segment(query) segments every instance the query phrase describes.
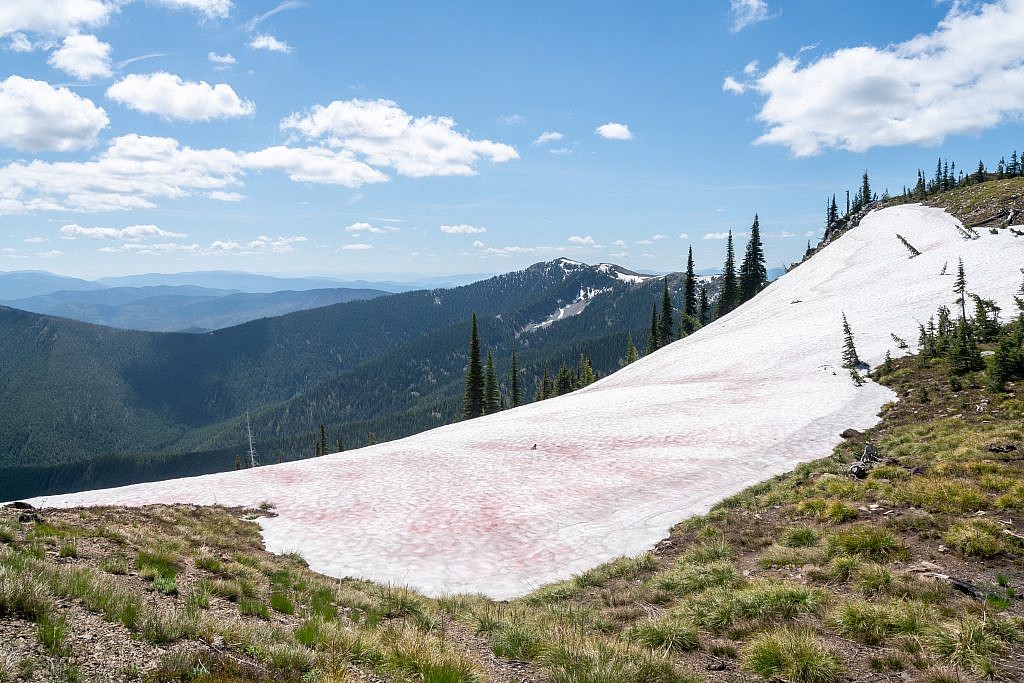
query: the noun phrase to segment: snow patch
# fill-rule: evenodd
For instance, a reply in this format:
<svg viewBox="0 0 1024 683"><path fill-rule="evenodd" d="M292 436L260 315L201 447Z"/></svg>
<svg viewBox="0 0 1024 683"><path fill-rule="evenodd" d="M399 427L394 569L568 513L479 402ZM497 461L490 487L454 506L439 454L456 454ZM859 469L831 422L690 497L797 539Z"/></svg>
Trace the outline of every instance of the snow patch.
<svg viewBox="0 0 1024 683"><path fill-rule="evenodd" d="M639 554L664 537L671 525L752 484L831 452L844 428L864 429L876 423L880 405L897 397L873 382L856 388L846 373L821 368L840 363L842 347L841 313L850 320L860 357L874 366L896 347L890 335L916 340L917 320L926 320L941 303L953 304L950 278L938 276L942 263L964 260L970 290L1009 310L1024 261L1024 242L1006 231L966 241L951 227L955 219L940 209L908 204L870 213L861 223L730 314L581 391L371 447L308 460L204 476L35 499L36 506L119 505L181 503L253 506L271 500L278 516L261 520L266 546L274 552L299 551L314 570L337 577L352 576L408 585L430 594L478 592L507 599L624 554ZM895 233L929 248L911 261Z"/></svg>
<svg viewBox="0 0 1024 683"><path fill-rule="evenodd" d="M559 308L544 320L538 323L532 323L525 325L520 334L525 334L548 327L561 320L578 315L583 312L592 300L598 295L613 291L611 288L581 288L578 296L574 301Z"/></svg>

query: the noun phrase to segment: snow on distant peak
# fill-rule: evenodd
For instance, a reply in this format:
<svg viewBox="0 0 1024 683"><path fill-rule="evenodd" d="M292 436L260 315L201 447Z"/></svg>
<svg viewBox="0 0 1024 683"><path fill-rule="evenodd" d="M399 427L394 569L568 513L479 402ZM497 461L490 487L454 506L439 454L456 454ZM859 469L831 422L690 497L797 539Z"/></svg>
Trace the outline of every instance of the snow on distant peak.
<svg viewBox="0 0 1024 683"><path fill-rule="evenodd" d="M614 264L606 263L602 263L595 266L598 272L609 275L620 281L631 284L637 284L654 278L657 276L643 275L632 272Z"/></svg>
<svg viewBox="0 0 1024 683"><path fill-rule="evenodd" d="M548 327L559 321L578 315L584 311L589 304L596 296L612 291L612 288L581 288L577 297L571 302L558 308L556 311L540 322L527 324L519 334L525 334Z"/></svg>
<svg viewBox="0 0 1024 683"><path fill-rule="evenodd" d="M875 212L754 298L720 319L580 391L370 447L312 459L196 477L34 499L35 506L120 505L187 503L254 507L267 500L275 505L276 517L259 519L267 548L275 552L299 551L313 570L337 577L353 576L408 585L433 595L480 591L498 599L511 598L622 555L640 554L666 535L672 525L757 482L830 453L844 428L866 429L877 422L880 407L898 396L873 381L857 388L846 373L828 369L842 362L842 313L853 328L860 358L877 365L895 347L891 335L916 339L917 323L954 299L950 278L938 276L943 263L964 259L969 289L1007 309L1020 282L1024 242L1007 231L964 241L952 227L953 217L939 209L905 204ZM922 253L911 260L896 232L917 246Z"/></svg>

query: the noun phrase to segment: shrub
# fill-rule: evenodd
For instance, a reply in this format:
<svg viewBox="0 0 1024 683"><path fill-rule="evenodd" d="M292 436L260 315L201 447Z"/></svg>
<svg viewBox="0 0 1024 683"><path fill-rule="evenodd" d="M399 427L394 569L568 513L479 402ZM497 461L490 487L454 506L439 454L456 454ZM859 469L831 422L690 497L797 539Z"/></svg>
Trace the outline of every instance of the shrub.
<svg viewBox="0 0 1024 683"><path fill-rule="evenodd" d="M749 668L767 679L779 679L796 683L832 683L839 680L843 667L840 659L835 653L823 646L811 632L782 628L755 636L743 650L744 661Z"/></svg>
<svg viewBox="0 0 1024 683"><path fill-rule="evenodd" d="M781 545L791 548L797 548L808 547L816 545L818 541L818 535L814 528L804 525L787 528L782 537Z"/></svg>
<svg viewBox="0 0 1024 683"><path fill-rule="evenodd" d="M883 562L905 557L907 552L902 543L888 530L869 524L859 524L833 533L828 538L826 543L829 558L834 558L840 556L854 556L877 562Z"/></svg>
<svg viewBox="0 0 1024 683"><path fill-rule="evenodd" d="M985 559L991 559L1004 554L1005 548L1002 539L1001 527L996 523L986 520L972 520L952 525L943 537L944 543L964 556Z"/></svg>

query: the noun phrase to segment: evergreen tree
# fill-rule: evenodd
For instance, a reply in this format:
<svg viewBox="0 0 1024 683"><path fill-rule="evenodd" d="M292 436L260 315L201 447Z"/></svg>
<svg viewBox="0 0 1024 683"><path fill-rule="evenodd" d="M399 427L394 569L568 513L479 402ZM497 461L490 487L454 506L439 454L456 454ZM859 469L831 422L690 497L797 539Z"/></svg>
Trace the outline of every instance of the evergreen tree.
<svg viewBox="0 0 1024 683"><path fill-rule="evenodd" d="M663 290L661 312L659 319L658 340L658 348L666 346L672 342L674 338L674 317L672 304L668 286L668 276L666 275L663 281Z"/></svg>
<svg viewBox="0 0 1024 683"><path fill-rule="evenodd" d="M581 388L589 385L595 382L597 378L592 366L590 359L581 353L579 362L580 366L578 385Z"/></svg>
<svg viewBox="0 0 1024 683"><path fill-rule="evenodd" d="M657 350L659 338L659 323L657 313L657 305L652 303L652 314L650 327L647 342L647 347L645 355L649 355Z"/></svg>
<svg viewBox="0 0 1024 683"><path fill-rule="evenodd" d="M735 256L731 229L728 233L726 256L723 271L723 276L718 307L717 317L721 317L733 310L739 304L739 288L735 265Z"/></svg>
<svg viewBox="0 0 1024 683"><path fill-rule="evenodd" d="M519 371L516 351L514 347L511 356L510 402L512 407L516 407L520 405L522 401L522 392L519 381Z"/></svg>
<svg viewBox="0 0 1024 683"><path fill-rule="evenodd" d="M975 182L978 183L984 182L986 171L983 161L979 160L978 166L975 175Z"/></svg>
<svg viewBox="0 0 1024 683"><path fill-rule="evenodd" d="M976 294L971 293L971 297L975 304L975 313L973 321L973 330L979 341L985 342L993 340L998 336L999 330L998 314L1001 309L991 300L984 299Z"/></svg>
<svg viewBox="0 0 1024 683"><path fill-rule="evenodd" d="M371 446L378 444L376 433L372 431L368 433L368 445Z"/></svg>
<svg viewBox="0 0 1024 683"><path fill-rule="evenodd" d="M842 354L843 367L851 370L855 370L862 364L855 347L852 331L844 313L842 316L842 324L844 339L843 356Z"/></svg>
<svg viewBox="0 0 1024 683"><path fill-rule="evenodd" d="M688 251L687 267L684 282L683 319L681 325L692 327L692 322L688 322L687 319L696 320L698 314L697 301L696 278L691 244ZM693 332L693 329L688 329L687 333Z"/></svg>
<svg viewBox="0 0 1024 683"><path fill-rule="evenodd" d="M477 417L483 414L484 406L484 380L480 354L480 345L477 324L476 315L474 312L472 319L471 341L468 365L466 375L463 417L468 419Z"/></svg>
<svg viewBox="0 0 1024 683"><path fill-rule="evenodd" d="M838 206L837 206L835 194L833 194L831 199L831 203L829 207L828 214L828 225L830 226L838 222L839 220Z"/></svg>
<svg viewBox="0 0 1024 683"><path fill-rule="evenodd" d="M561 396L569 393L576 389L576 383L573 374L569 368L563 364L560 369L557 375L555 385L555 396Z"/></svg>
<svg viewBox="0 0 1024 683"><path fill-rule="evenodd" d="M238 470L242 469L242 462L240 457L236 453L234 461L234 470Z"/></svg>
<svg viewBox="0 0 1024 683"><path fill-rule="evenodd" d="M748 301L767 285L767 271L765 265L765 258L759 230L759 217L755 214L745 255L740 267L739 278L740 302Z"/></svg>
<svg viewBox="0 0 1024 683"><path fill-rule="evenodd" d="M955 375L962 375L975 370L981 369L984 364L966 319L961 319L958 323L949 352L949 358L951 366L951 372Z"/></svg>
<svg viewBox="0 0 1024 683"><path fill-rule="evenodd" d="M698 315L701 325L706 325L710 320L710 304L706 285L702 285L699 292L699 304Z"/></svg>
<svg viewBox="0 0 1024 683"><path fill-rule="evenodd" d="M494 367L493 354L488 349L486 368L484 379L484 414L492 414L500 411L502 401Z"/></svg>
<svg viewBox="0 0 1024 683"><path fill-rule="evenodd" d="M549 368L545 365L537 394L536 400L544 400L554 396L554 385L550 375Z"/></svg>
<svg viewBox="0 0 1024 683"><path fill-rule="evenodd" d="M872 200L872 194L869 181L868 173L866 169L862 177L862 183L860 191L862 199L862 206L869 204Z"/></svg>
<svg viewBox="0 0 1024 683"><path fill-rule="evenodd" d="M624 365L628 365L638 360L638 352L633 340L631 333L629 333L627 337L627 347Z"/></svg>
<svg viewBox="0 0 1024 683"><path fill-rule="evenodd" d="M1014 369L1015 353L1010 336L1006 334L1000 342L993 357L992 365L987 370L990 389L994 391L1003 391L1006 383L1013 374Z"/></svg>
<svg viewBox="0 0 1024 683"><path fill-rule="evenodd" d="M328 447L327 444L327 440L324 423L320 423L319 433L318 450L320 456L326 455Z"/></svg>
<svg viewBox="0 0 1024 683"><path fill-rule="evenodd" d="M965 301L966 285L965 273L962 258L958 262L958 270L955 282L954 283L954 292L958 294L962 310L962 320L966 323L966 305Z"/></svg>

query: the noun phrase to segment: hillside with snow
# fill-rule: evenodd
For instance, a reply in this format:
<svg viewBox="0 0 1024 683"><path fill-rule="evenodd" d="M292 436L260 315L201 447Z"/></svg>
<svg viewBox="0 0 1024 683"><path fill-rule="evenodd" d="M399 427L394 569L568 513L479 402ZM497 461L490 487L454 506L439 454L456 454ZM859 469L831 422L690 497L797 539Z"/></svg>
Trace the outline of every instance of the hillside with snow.
<svg viewBox="0 0 1024 683"><path fill-rule="evenodd" d="M431 594L477 591L496 598L512 597L620 555L639 553L663 537L670 525L753 483L828 453L846 427L864 428L876 422L879 407L896 396L872 382L857 388L840 365L842 343L841 314L845 313L853 329L861 359L875 365L889 349L896 355L892 334L914 341L918 327L941 303L951 304L956 261L963 257L970 290L1007 308L1021 279L1024 241L1005 231L966 240L955 219L941 210L914 205L880 210L730 315L585 389L572 394L356 451L257 469L36 499L39 506L128 505L178 502L254 506L271 501L278 515L261 521L269 550L300 552L314 570L334 576L354 576L408 585ZM922 252L911 259L897 232Z"/></svg>

